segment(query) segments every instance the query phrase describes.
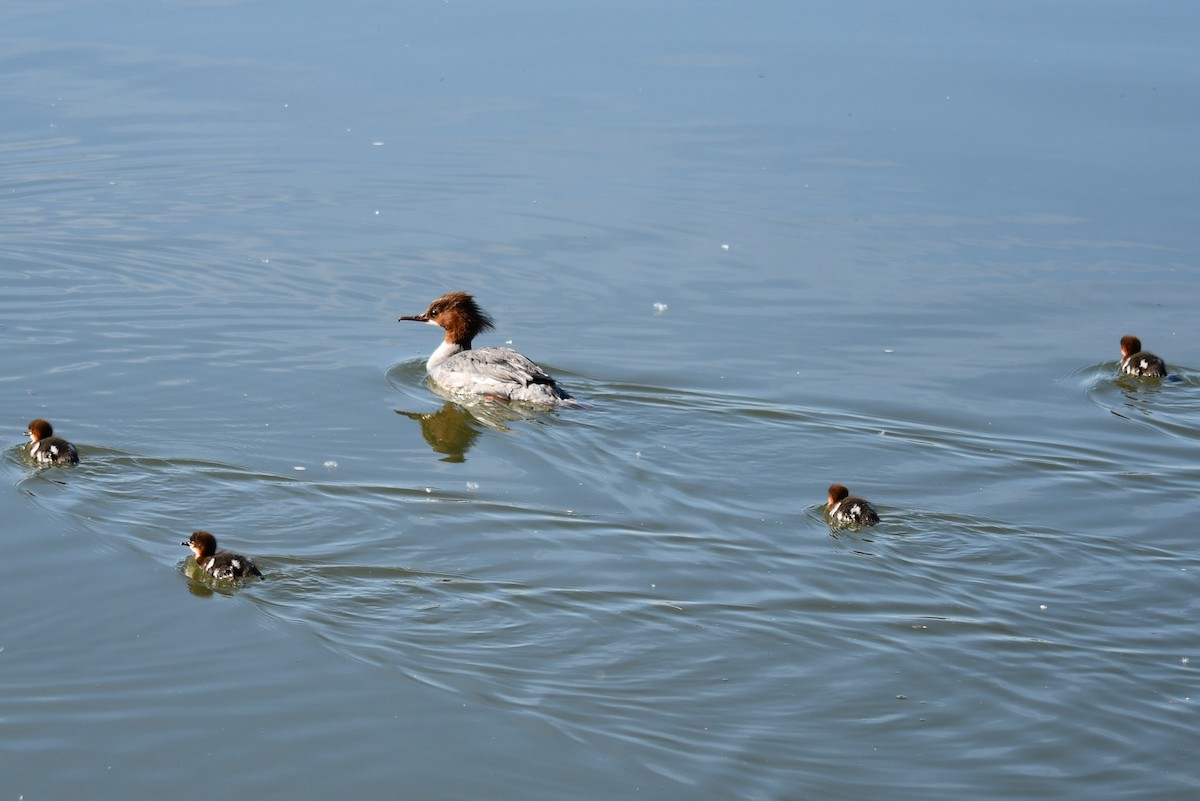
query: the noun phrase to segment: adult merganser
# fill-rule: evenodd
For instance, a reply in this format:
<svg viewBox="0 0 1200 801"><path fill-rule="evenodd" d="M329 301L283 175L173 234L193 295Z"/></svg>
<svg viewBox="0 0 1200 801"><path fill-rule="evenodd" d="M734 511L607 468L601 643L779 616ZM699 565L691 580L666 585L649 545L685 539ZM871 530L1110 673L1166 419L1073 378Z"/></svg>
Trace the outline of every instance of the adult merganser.
<svg viewBox="0 0 1200 801"><path fill-rule="evenodd" d="M30 438L29 454L37 461L57 465L73 465L78 464L79 460L77 451L74 445L61 437L53 435L53 428L49 422L41 418L30 421L26 433Z"/></svg>
<svg viewBox="0 0 1200 801"><path fill-rule="evenodd" d="M829 489L827 514L831 521L840 526L873 526L879 522L879 516L870 503L864 499L858 497L850 496L848 488L840 484L833 484Z"/></svg>
<svg viewBox="0 0 1200 801"><path fill-rule="evenodd" d="M1143 351L1139 338L1133 335L1126 335L1121 340L1121 346L1122 360L1120 366L1121 372L1137 376L1158 377L1166 377L1167 369L1162 359L1151 353Z"/></svg>
<svg viewBox="0 0 1200 801"><path fill-rule="evenodd" d="M200 568L217 579L233 579L253 577L263 578L261 572L248 558L228 551L217 552L216 538L209 532L201 530L193 533L189 540L181 543L191 549Z"/></svg>
<svg viewBox="0 0 1200 801"><path fill-rule="evenodd" d="M471 294L456 291L448 293L432 302L423 314L399 317L400 321L417 321L439 326L445 330L445 340L432 354L426 365L430 378L452 394L483 395L547 406L576 405L570 395L557 385L554 379L528 358L512 349L493 347L472 349L472 342L477 335L495 327L491 317L479 307Z"/></svg>

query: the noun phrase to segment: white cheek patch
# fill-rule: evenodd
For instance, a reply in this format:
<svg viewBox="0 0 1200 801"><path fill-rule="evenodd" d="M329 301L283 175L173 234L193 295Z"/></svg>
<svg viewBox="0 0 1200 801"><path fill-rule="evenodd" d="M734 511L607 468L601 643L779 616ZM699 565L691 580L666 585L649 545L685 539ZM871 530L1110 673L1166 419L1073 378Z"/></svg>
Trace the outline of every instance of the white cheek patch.
<svg viewBox="0 0 1200 801"><path fill-rule="evenodd" d="M432 319L429 319L425 321L425 323L430 325L437 326L439 325L436 321Z"/></svg>

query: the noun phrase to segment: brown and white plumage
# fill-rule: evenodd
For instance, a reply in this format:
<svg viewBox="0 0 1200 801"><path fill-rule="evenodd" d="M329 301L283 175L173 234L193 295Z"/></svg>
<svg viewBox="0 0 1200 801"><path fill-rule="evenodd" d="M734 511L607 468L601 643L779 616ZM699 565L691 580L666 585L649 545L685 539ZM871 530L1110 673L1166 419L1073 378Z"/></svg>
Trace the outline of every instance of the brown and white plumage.
<svg viewBox="0 0 1200 801"><path fill-rule="evenodd" d="M252 561L246 557L227 551L218 552L216 538L209 532L201 530L193 533L189 539L180 544L191 549L200 568L217 579L262 578L262 574Z"/></svg>
<svg viewBox="0 0 1200 801"><path fill-rule="evenodd" d="M1138 376L1153 377L1166 377L1167 369L1163 360L1154 354L1142 350L1142 346L1139 338L1133 335L1126 335L1121 340L1121 347L1122 359L1120 367L1122 373Z"/></svg>
<svg viewBox="0 0 1200 801"><path fill-rule="evenodd" d="M827 511L827 515L832 522L840 526L872 526L878 523L880 519L876 511L869 502L864 499L850 495L848 488L840 484L832 484L829 489Z"/></svg>
<svg viewBox="0 0 1200 801"><path fill-rule="evenodd" d="M399 317L401 321L415 321L439 326L445 330L444 340L425 364L431 379L451 394L489 396L547 406L572 405L571 396L545 371L526 357L513 349L493 347L472 349L475 336L494 328L493 320L467 292L454 291L446 294L433 301L423 314Z"/></svg>
<svg viewBox="0 0 1200 801"><path fill-rule="evenodd" d="M26 433L30 438L29 455L38 461L47 464L66 465L78 465L79 459L76 447L65 439L54 435L52 426L48 421L39 418L32 421L28 425Z"/></svg>

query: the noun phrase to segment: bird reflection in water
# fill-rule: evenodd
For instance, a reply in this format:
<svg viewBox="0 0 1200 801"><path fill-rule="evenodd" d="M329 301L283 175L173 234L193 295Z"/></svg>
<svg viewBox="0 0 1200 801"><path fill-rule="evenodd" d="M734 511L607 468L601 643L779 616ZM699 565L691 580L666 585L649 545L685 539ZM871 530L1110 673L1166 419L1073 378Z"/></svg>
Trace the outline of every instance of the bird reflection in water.
<svg viewBox="0 0 1200 801"><path fill-rule="evenodd" d="M471 397L454 395L452 400L446 399L442 408L432 413L412 412L396 409L396 413L420 423L423 437L435 453L444 454L446 462L463 462L467 453L484 428L507 431L511 423L537 419L545 410L530 404L486 396ZM430 384L436 392L437 386Z"/></svg>
<svg viewBox="0 0 1200 801"><path fill-rule="evenodd" d="M422 435L433 451L445 455L444 461L457 463L465 461L465 454L472 446L480 431L471 416L453 403L446 402L441 409L433 413L408 412L396 409L397 413L420 423Z"/></svg>

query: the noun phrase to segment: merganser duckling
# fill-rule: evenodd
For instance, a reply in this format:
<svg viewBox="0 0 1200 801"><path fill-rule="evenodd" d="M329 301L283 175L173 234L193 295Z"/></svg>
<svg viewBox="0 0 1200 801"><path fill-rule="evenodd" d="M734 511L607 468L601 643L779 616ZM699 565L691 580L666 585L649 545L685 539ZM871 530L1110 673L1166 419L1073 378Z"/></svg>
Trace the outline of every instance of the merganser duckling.
<svg viewBox="0 0 1200 801"><path fill-rule="evenodd" d="M1121 340L1121 346L1122 360L1120 366L1121 372L1137 376L1156 377L1166 377L1167 369L1162 359L1151 353L1142 350L1140 339L1133 335L1126 335Z"/></svg>
<svg viewBox="0 0 1200 801"><path fill-rule="evenodd" d="M53 435L53 428L49 422L41 418L30 421L26 433L30 438L29 454L37 461L45 463L60 465L78 465L79 459L75 446L61 437Z"/></svg>
<svg viewBox="0 0 1200 801"><path fill-rule="evenodd" d="M495 327L492 318L479 307L473 297L465 292L456 291L446 294L432 302L423 314L399 317L400 321L417 321L439 326L445 330L444 342L433 352L426 365L430 378L450 393L492 396L546 406L573 405L572 397L557 385L554 379L528 358L512 349L495 347L472 349L474 337Z"/></svg>
<svg viewBox="0 0 1200 801"><path fill-rule="evenodd" d="M180 544L191 549L200 568L217 579L235 579L251 577L263 578L261 572L248 558L228 551L217 552L216 538L209 532L201 530L193 533L189 540Z"/></svg>
<svg viewBox="0 0 1200 801"><path fill-rule="evenodd" d="M829 518L839 526L872 526L878 523L880 518L875 510L869 502L862 498L851 496L847 487L840 484L833 484L829 489L827 512Z"/></svg>

